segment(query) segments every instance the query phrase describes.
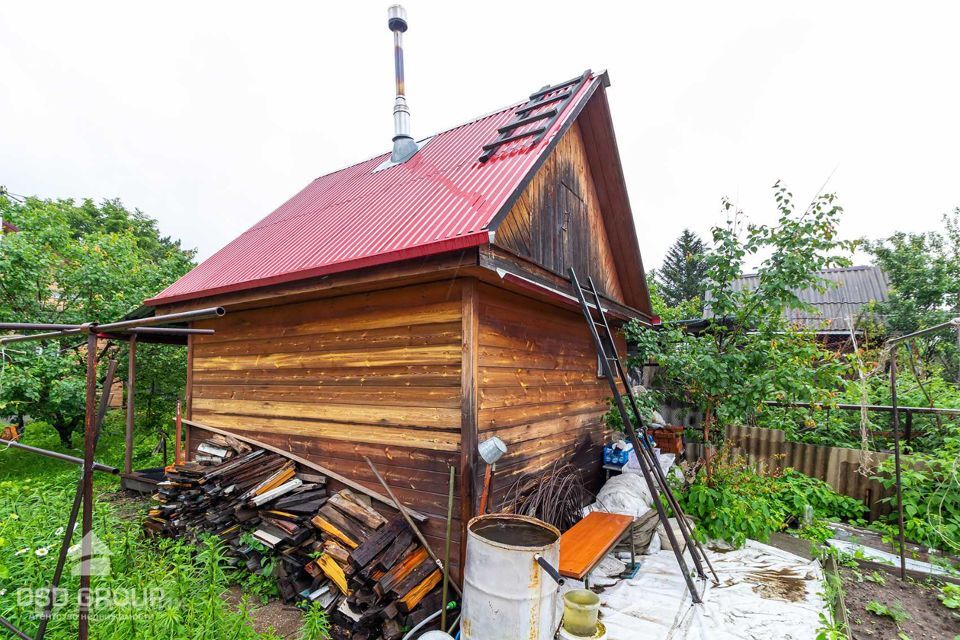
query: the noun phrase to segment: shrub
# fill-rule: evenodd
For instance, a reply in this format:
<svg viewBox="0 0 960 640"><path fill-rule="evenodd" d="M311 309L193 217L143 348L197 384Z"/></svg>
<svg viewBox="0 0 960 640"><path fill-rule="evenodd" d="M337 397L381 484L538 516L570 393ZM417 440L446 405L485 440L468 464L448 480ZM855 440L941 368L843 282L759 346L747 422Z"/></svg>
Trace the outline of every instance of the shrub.
<svg viewBox="0 0 960 640"><path fill-rule="evenodd" d="M928 546L953 552L960 551L960 450L960 428L950 424L942 448L932 453L920 453L904 457L901 473L905 536L910 540ZM887 488L895 487L895 470L893 458L883 461L878 470L878 480ZM888 532L896 531L897 514L895 509L884 522L875 524ZM892 497L885 500L896 507L896 498Z"/></svg>
<svg viewBox="0 0 960 640"><path fill-rule="evenodd" d="M855 520L862 516L865 508L861 503L851 498L837 494L826 483L789 468L781 472L758 470L750 466L744 457L723 446L714 459L712 477L709 483L702 471L697 474L696 481L678 495L681 505L688 514L698 519L696 534L700 539L721 539L739 547L749 538L764 542L770 534L801 522L807 505L813 509L814 525L808 533L819 540L830 533L822 525L824 518Z"/></svg>

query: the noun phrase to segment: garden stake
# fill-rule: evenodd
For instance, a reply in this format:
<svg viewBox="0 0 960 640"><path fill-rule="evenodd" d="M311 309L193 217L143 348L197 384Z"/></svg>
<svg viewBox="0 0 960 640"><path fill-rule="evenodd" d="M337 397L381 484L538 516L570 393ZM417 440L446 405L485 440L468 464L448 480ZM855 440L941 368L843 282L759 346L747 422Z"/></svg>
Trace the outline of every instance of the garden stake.
<svg viewBox="0 0 960 640"><path fill-rule="evenodd" d="M441 621L440 625L442 629L446 627L447 598L448 594L449 578L449 569L452 528L452 517L454 502L455 469L452 465L449 470L449 485L448 500L447 519L445 543L445 551L443 573L442 597L441 601L442 605Z"/></svg>
<svg viewBox="0 0 960 640"><path fill-rule="evenodd" d="M409 514L405 506L400 502L372 462L367 456L363 456L368 465L393 502L433 561L443 571L445 571L444 565L434 551L426 539ZM451 585L461 598L463 594L459 586L456 582L452 582Z"/></svg>

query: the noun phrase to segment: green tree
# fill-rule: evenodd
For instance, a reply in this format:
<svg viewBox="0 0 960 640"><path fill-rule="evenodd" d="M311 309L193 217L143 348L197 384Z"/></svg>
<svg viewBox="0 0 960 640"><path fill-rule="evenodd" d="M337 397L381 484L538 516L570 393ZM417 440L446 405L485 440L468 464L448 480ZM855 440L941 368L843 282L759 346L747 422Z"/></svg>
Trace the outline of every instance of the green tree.
<svg viewBox="0 0 960 640"><path fill-rule="evenodd" d="M943 215L943 230L924 233L911 233L899 232L881 241L866 241L865 246L888 277L891 289L888 301L878 305L878 312L884 316L888 332L907 333L944 322L960 314L960 207L948 214ZM928 362L937 361L949 372L954 379L958 379L956 341L946 332L941 335L920 341L921 359Z"/></svg>
<svg viewBox="0 0 960 640"><path fill-rule="evenodd" d="M830 284L816 273L821 269L849 265L848 255L854 244L836 239L836 230L842 211L833 194L819 194L807 208L797 211L792 194L778 182L773 189L780 217L775 225L743 224L741 214L725 199L722 205L728 216L727 225L713 229L713 245L704 257L705 280L710 293L711 322L696 334L677 327L653 330L634 322L626 327L627 338L636 346L635 362L657 362L670 390L704 412L703 441L711 443L711 427L751 418L765 400L823 400L821 391L841 388L842 363L835 355L821 349L811 334L788 330L783 311L806 306L794 292L810 287L824 289ZM732 285L742 272L746 258L765 255L758 270L758 287L752 291L739 291Z"/></svg>
<svg viewBox="0 0 960 640"><path fill-rule="evenodd" d="M682 302L675 306L669 305L660 292L660 288L654 277L656 271L652 271L648 281L648 288L653 311L664 323L701 318L703 303L701 297Z"/></svg>
<svg viewBox="0 0 960 640"><path fill-rule="evenodd" d="M706 265L705 261L706 245L700 236L685 228L679 237L668 251L662 266L652 274L659 293L668 307L680 307L686 303L692 303L698 310L702 310L702 303L706 289Z"/></svg>
<svg viewBox="0 0 960 640"><path fill-rule="evenodd" d="M179 242L160 236L155 221L139 211L129 211L116 199L96 205L91 201L28 199L23 202L0 197L0 215L19 228L19 232L6 234L0 241L0 321L60 323L104 322L121 317L190 269L194 252L181 249ZM42 343L13 343L4 350L2 376L0 380L0 413L46 421L56 429L65 444L72 445L72 433L82 425L85 383L85 341L74 336ZM143 359L167 358L162 367L146 367L140 379L138 399L152 405L147 395L159 385L167 388L177 384L184 370L182 349L169 348L162 350L145 346Z"/></svg>

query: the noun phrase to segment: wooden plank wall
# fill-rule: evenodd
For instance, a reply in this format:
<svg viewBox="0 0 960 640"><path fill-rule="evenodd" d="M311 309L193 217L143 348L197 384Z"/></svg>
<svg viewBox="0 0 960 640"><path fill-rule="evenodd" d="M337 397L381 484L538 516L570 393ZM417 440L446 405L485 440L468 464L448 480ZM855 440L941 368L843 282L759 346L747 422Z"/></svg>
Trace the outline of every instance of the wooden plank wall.
<svg viewBox="0 0 960 640"><path fill-rule="evenodd" d="M192 336L192 417L199 422L244 433L316 461L340 473L383 492L361 456L370 457L403 502L430 516L424 531L439 553L443 549L449 466L460 464L462 320L461 283L449 281L248 310L232 311L220 320L194 324L217 329L214 336ZM460 546L454 537L454 559Z"/></svg>
<svg viewBox="0 0 960 640"><path fill-rule="evenodd" d="M573 266L582 280L591 275L603 293L620 302L624 300L591 172L589 166L579 125L575 121L496 230L495 244L533 261L565 277L569 266Z"/></svg>
<svg viewBox="0 0 960 640"><path fill-rule="evenodd" d="M597 376L597 357L582 313L576 307L569 310L549 305L486 285L481 285L479 298L478 411L479 441L497 434L508 446L508 453L497 465L497 477L492 505L497 508L507 490L520 474L542 470L560 459L572 461L583 470L585 479L595 490L600 480L601 455L606 431L602 420L610 394L607 382Z"/></svg>

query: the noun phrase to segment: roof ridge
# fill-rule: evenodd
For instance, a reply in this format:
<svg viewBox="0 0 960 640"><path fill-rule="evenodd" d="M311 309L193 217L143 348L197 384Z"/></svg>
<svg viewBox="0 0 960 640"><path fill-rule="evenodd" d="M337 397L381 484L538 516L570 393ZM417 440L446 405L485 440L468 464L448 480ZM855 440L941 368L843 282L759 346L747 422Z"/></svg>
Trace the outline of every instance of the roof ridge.
<svg viewBox="0 0 960 640"><path fill-rule="evenodd" d="M848 267L838 267L818 270L814 272L820 274L827 273L834 273L864 270L878 270L882 271L882 268L876 265L855 265ZM759 276L759 272L752 272L739 275L736 279L754 278Z"/></svg>

